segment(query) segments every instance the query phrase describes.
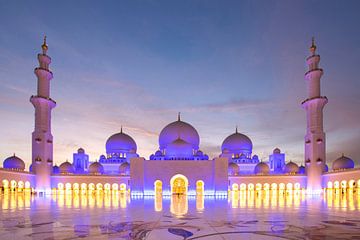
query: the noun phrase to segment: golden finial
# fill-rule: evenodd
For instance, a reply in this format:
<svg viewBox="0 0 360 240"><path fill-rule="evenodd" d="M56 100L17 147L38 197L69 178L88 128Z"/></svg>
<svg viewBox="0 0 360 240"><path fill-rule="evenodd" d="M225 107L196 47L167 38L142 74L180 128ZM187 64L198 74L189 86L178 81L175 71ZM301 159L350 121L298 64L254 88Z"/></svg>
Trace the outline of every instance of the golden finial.
<svg viewBox="0 0 360 240"><path fill-rule="evenodd" d="M123 133L123 126L121 124L121 129L120 133Z"/></svg>
<svg viewBox="0 0 360 240"><path fill-rule="evenodd" d="M236 133L238 133L238 126L236 124Z"/></svg>
<svg viewBox="0 0 360 240"><path fill-rule="evenodd" d="M312 55L314 55L316 50L315 40L313 36L312 38L312 44L310 48L310 53L311 51Z"/></svg>
<svg viewBox="0 0 360 240"><path fill-rule="evenodd" d="M178 121L181 121L181 114L182 113L178 112Z"/></svg>
<svg viewBox="0 0 360 240"><path fill-rule="evenodd" d="M44 38L42 46L41 45L43 52L43 54L47 54L46 53L48 49L48 46L46 42L46 38L47 38L45 34Z"/></svg>

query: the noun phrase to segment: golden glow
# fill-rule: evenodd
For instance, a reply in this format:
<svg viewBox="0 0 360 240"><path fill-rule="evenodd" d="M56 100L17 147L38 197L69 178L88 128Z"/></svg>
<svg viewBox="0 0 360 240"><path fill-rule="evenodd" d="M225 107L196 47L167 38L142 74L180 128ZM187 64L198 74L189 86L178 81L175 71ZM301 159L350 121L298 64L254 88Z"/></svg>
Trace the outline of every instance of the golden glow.
<svg viewBox="0 0 360 240"><path fill-rule="evenodd" d="M335 189L339 189L340 186L339 181L335 181L334 183L334 187Z"/></svg>
<svg viewBox="0 0 360 240"><path fill-rule="evenodd" d="M97 183L96 186L96 190L101 191L103 190L103 185L101 183Z"/></svg>
<svg viewBox="0 0 360 240"><path fill-rule="evenodd" d="M248 189L249 191L253 191L254 189L254 184L250 183L249 185L248 183Z"/></svg>
<svg viewBox="0 0 360 240"><path fill-rule="evenodd" d="M121 193L125 193L126 191L126 184L125 183L121 183L120 186L120 191Z"/></svg>
<svg viewBox="0 0 360 240"><path fill-rule="evenodd" d="M262 190L262 184L258 183L256 185L256 190L258 191Z"/></svg>
<svg viewBox="0 0 360 240"><path fill-rule="evenodd" d="M90 183L88 186L88 188L90 191L94 191L95 189L95 184L94 183Z"/></svg>
<svg viewBox="0 0 360 240"><path fill-rule="evenodd" d="M65 185L65 189L66 191L70 191L71 189L71 183L66 183Z"/></svg>
<svg viewBox="0 0 360 240"><path fill-rule="evenodd" d="M119 189L119 185L117 183L113 183L111 187L113 191L118 191Z"/></svg>
<svg viewBox="0 0 360 240"><path fill-rule="evenodd" d="M271 186L271 190L277 190L277 186L278 187L276 183L272 183Z"/></svg>
<svg viewBox="0 0 360 240"><path fill-rule="evenodd" d="M4 188L5 189L9 188L9 181L5 179L3 181L2 179L2 184Z"/></svg>
<svg viewBox="0 0 360 240"><path fill-rule="evenodd" d="M294 186L295 191L296 190L300 190L301 188L301 187L300 183L295 183Z"/></svg>
<svg viewBox="0 0 360 240"><path fill-rule="evenodd" d="M86 183L82 183L81 185L81 189L82 191L86 191L87 189L87 184Z"/></svg>
<svg viewBox="0 0 360 240"><path fill-rule="evenodd" d="M171 194L175 194L180 195L187 194L188 184L188 180L184 175L178 174L172 177L170 181L171 189Z"/></svg>
<svg viewBox="0 0 360 240"><path fill-rule="evenodd" d="M15 190L15 189L17 186L17 182L15 180L11 180L10 183L11 190Z"/></svg>
<svg viewBox="0 0 360 240"><path fill-rule="evenodd" d="M159 194L158 193L155 197L154 202L154 208L156 212L158 212L162 211L162 200L163 200L161 195Z"/></svg>
<svg viewBox="0 0 360 240"><path fill-rule="evenodd" d="M110 191L111 189L111 185L109 183L105 183L107 184L104 184L104 190L106 191Z"/></svg>
<svg viewBox="0 0 360 240"><path fill-rule="evenodd" d="M279 186L279 190L285 190L285 184L284 183L280 183Z"/></svg>
<svg viewBox="0 0 360 240"><path fill-rule="evenodd" d="M158 180L157 179L154 183L154 187L155 195L161 195L162 193L162 181Z"/></svg>
<svg viewBox="0 0 360 240"><path fill-rule="evenodd" d="M239 189L238 184L234 183L233 183L232 186L232 191L238 191L239 190L238 187Z"/></svg>
<svg viewBox="0 0 360 240"><path fill-rule="evenodd" d="M188 210L188 200L187 195L172 195L171 197L170 208L170 212L175 215L177 216L181 216L187 214Z"/></svg>
<svg viewBox="0 0 360 240"><path fill-rule="evenodd" d="M345 188L346 190L347 186L347 181L343 180L342 182L341 180L341 188Z"/></svg>
<svg viewBox="0 0 360 240"><path fill-rule="evenodd" d="M268 190L270 190L270 184L269 183L265 183L263 186L263 189L267 191Z"/></svg>
<svg viewBox="0 0 360 240"><path fill-rule="evenodd" d="M79 190L79 184L78 183L74 183L73 186L73 190Z"/></svg>
<svg viewBox="0 0 360 240"><path fill-rule="evenodd" d="M352 189L355 187L356 187L355 184L355 180L350 180L348 184L349 184L349 188Z"/></svg>
<svg viewBox="0 0 360 240"><path fill-rule="evenodd" d="M293 184L291 183L287 183L286 188L288 190L292 190L293 188Z"/></svg>
<svg viewBox="0 0 360 240"><path fill-rule="evenodd" d="M62 183L58 183L58 187L57 185L58 190L60 190L60 191L64 189L64 184Z"/></svg>
<svg viewBox="0 0 360 240"><path fill-rule="evenodd" d="M327 184L327 188L330 189L334 188L333 187L333 185L331 181L330 180Z"/></svg>
<svg viewBox="0 0 360 240"><path fill-rule="evenodd" d="M243 183L241 184L240 185L240 190L243 190L241 191L246 190L246 185L247 184Z"/></svg>
<svg viewBox="0 0 360 240"><path fill-rule="evenodd" d="M204 182L202 180L198 180L196 183L196 194L199 195L203 195L204 191Z"/></svg>

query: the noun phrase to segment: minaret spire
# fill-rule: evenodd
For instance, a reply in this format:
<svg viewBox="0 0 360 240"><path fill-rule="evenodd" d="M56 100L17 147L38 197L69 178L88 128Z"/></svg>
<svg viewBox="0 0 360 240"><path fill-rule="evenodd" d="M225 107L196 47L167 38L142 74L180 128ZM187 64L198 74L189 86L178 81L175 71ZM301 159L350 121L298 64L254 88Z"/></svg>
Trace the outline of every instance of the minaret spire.
<svg viewBox="0 0 360 240"><path fill-rule="evenodd" d="M56 106L56 102L50 98L50 81L53 77L53 73L48 69L51 62L51 58L47 54L48 47L46 41L46 35L41 46L43 52L38 54L39 67L35 68L34 72L37 77L37 94L30 97L30 101L33 105L35 109L35 126L32 135L32 161L33 171L35 174L35 181L36 191L46 193L51 190L51 185L50 176L52 172L53 160L53 137L51 133L51 110Z"/></svg>
<svg viewBox="0 0 360 240"><path fill-rule="evenodd" d="M178 112L178 121L181 121L181 114L182 113Z"/></svg>
<svg viewBox="0 0 360 240"><path fill-rule="evenodd" d="M235 133L238 133L238 126L236 124L236 129Z"/></svg>
<svg viewBox="0 0 360 240"><path fill-rule="evenodd" d="M123 133L123 126L121 124L121 129L120 133Z"/></svg>
<svg viewBox="0 0 360 240"><path fill-rule="evenodd" d="M322 189L322 174L326 163L325 140L325 133L323 129L323 109L328 100L325 96L321 96L320 80L323 74L323 70L319 67L320 57L316 52L316 46L313 37L310 49L311 55L306 60L308 66L308 70L305 74L305 79L307 87L307 99L302 102L302 107L306 110L307 126L305 138L305 163L307 178L307 188L309 192L320 192Z"/></svg>

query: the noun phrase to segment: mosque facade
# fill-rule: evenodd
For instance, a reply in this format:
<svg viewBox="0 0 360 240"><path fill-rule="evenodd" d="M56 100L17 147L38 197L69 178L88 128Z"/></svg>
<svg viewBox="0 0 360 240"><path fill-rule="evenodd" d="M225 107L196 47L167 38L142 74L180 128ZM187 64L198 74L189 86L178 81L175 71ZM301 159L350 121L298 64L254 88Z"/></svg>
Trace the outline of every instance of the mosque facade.
<svg viewBox="0 0 360 240"><path fill-rule="evenodd" d="M42 47L42 52L38 54L39 65L34 71L37 78L37 93L29 98L35 110L35 124L32 136L32 164L27 172L24 161L14 154L3 161L3 168L0 168L0 184L2 189L13 191L33 191L39 193L49 194L61 191L119 191L137 196L182 194L195 195L227 196L229 191L238 191L281 190L285 191L302 190L308 193L319 193L324 190L356 188L360 186L360 169L355 168L353 160L343 155L334 161L330 170L326 162L326 138L323 126L323 109L329 99L321 95L320 80L324 71L319 67L320 57L316 52L316 47L313 40L310 50L310 55L306 60L308 71L304 74L307 87L307 98L301 103L306 113L307 125L304 141L304 161L301 166L291 161L286 162L286 156L279 148L275 148L267 161L260 161L257 155L253 153L253 144L250 138L237 130L223 140L219 156L212 159L199 148L200 137L196 129L190 124L182 120L179 113L177 120L165 126L159 135L159 148L146 159L138 155L136 141L122 129L108 138L105 145L106 154L100 156L98 161L92 162L84 149L80 148L74 153L72 162L63 162L58 166L53 164L53 137L51 131L51 114L57 103L50 97L50 85L53 75L49 68L52 59L47 55L48 48L45 37Z"/></svg>

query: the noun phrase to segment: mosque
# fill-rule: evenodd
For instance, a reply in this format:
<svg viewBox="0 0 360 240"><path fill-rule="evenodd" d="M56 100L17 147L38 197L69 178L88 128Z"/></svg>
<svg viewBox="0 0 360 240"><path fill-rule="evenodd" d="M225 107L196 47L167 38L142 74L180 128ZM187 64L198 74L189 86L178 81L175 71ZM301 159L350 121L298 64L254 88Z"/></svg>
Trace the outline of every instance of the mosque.
<svg viewBox="0 0 360 240"><path fill-rule="evenodd" d="M316 52L314 39L310 48L310 55L306 60L308 71L304 74L307 87L307 97L301 104L306 112L307 126L304 141L304 163L300 166L293 162L286 162L285 155L279 148L275 148L266 162L262 162L252 150L253 144L250 138L237 130L223 140L219 156L213 159L199 149L200 137L196 129L190 124L182 120L179 113L177 120L165 126L159 135L159 148L147 159L138 155L136 141L122 130L108 138L105 145L106 154L100 156L98 161L91 162L84 149L80 148L74 153L72 162L63 162L58 166L53 164L53 137L51 131L51 111L57 104L50 96L50 84L53 74L49 68L52 59L47 55L48 47L45 37L42 47L42 53L38 54L39 65L34 71L37 78L37 94L30 97L30 101L35 109L35 126L32 135L32 164L27 172L24 161L14 154L3 161L3 168L0 168L0 185L4 191L31 191L43 194L52 194L63 191L118 191L136 196L167 195L177 194L196 195L227 196L229 191L246 191L275 190L284 191L301 190L310 193L320 193L325 190L360 188L360 169L354 168L354 160L342 155L332 163L330 170L326 163L326 140L323 125L323 109L329 100L320 93L320 80L324 71L319 67L320 57Z"/></svg>

